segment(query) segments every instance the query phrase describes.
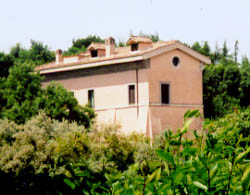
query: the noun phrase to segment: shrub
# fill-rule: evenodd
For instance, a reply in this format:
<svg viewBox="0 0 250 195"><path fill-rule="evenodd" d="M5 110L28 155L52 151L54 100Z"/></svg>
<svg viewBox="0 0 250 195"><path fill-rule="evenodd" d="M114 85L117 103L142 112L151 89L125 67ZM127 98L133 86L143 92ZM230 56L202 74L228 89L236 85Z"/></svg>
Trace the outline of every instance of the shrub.
<svg viewBox="0 0 250 195"><path fill-rule="evenodd" d="M11 194L19 193L32 194L109 194L249 194L250 174L249 154L250 150L249 146L250 108L243 110L238 110L220 119L211 121L207 120L202 132L193 131L192 137L189 127L194 117L200 116L197 110L189 111L185 114L183 127L179 129L174 133L170 130L166 131L154 142L143 135L135 134L125 135L119 131L119 125L114 124L106 125L94 124L89 132L85 127L64 120L61 122L51 119L43 112L23 125L19 125L6 120L0 120L0 181L3 185L3 190L8 189Z"/></svg>

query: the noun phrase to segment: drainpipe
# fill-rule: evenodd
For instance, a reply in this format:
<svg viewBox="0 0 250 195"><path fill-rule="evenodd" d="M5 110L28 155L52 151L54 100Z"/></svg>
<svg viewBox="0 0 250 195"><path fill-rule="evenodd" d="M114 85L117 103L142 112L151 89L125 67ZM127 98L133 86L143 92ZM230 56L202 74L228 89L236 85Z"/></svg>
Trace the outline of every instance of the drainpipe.
<svg viewBox="0 0 250 195"><path fill-rule="evenodd" d="M137 105L137 118L138 120L139 112L139 94L138 81L138 68L136 68L136 91L137 95L136 93L137 99L136 97L137 101L136 103Z"/></svg>

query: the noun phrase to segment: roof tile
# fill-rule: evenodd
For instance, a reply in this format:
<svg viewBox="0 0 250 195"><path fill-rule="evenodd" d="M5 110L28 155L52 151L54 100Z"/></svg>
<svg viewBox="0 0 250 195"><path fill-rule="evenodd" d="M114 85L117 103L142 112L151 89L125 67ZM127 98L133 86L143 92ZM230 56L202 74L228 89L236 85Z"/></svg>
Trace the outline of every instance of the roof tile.
<svg viewBox="0 0 250 195"><path fill-rule="evenodd" d="M106 57L107 56L91 58L88 51L85 52L74 56L81 56L77 62L61 63L55 64L57 63L53 62L36 67L37 72L38 71L52 69L56 68L72 66L82 64L87 64L104 61L112 60L130 57L139 56L143 55L144 54L168 45L175 43L177 41L166 41L168 42L158 41L160 42L152 43L152 47L149 48L144 50L140 51L131 52L130 47L130 46L125 47L121 47L115 48L115 51L113 55ZM98 44L99 46L102 44Z"/></svg>

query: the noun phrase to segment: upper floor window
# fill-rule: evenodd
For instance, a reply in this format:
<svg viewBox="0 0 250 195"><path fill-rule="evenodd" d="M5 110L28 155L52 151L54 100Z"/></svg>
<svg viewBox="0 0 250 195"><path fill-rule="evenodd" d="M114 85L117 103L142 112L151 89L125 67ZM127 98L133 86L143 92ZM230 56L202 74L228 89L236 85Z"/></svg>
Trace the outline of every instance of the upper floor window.
<svg viewBox="0 0 250 195"><path fill-rule="evenodd" d="M170 85L165 83L162 83L161 86L161 103L164 104L169 104L170 102Z"/></svg>
<svg viewBox="0 0 250 195"><path fill-rule="evenodd" d="M137 51L138 49L138 43L134 43L136 44L132 44L131 47L131 51Z"/></svg>
<svg viewBox="0 0 250 195"><path fill-rule="evenodd" d="M172 63L175 67L179 66L180 62L180 58L176 56L172 58Z"/></svg>
<svg viewBox="0 0 250 195"><path fill-rule="evenodd" d="M91 50L91 57L97 57L98 55L98 51L96 50Z"/></svg>
<svg viewBox="0 0 250 195"><path fill-rule="evenodd" d="M94 90L88 90L88 103L91 108L94 108Z"/></svg>
<svg viewBox="0 0 250 195"><path fill-rule="evenodd" d="M129 85L128 88L129 103L130 104L135 104L135 85Z"/></svg>

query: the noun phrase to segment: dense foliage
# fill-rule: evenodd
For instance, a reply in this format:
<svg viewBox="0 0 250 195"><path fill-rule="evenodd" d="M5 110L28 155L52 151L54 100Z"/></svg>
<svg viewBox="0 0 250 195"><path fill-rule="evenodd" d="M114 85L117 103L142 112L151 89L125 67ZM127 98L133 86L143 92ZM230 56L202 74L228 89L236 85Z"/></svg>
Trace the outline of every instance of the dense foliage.
<svg viewBox="0 0 250 195"><path fill-rule="evenodd" d="M12 47L9 55L13 57L15 65L16 64L28 63L30 64L39 65L47 63L53 61L55 58L55 53L51 51L50 50L47 45L43 45L43 44L44 43L32 40L31 41L31 45L29 49L27 49L23 48L18 42L14 47Z"/></svg>
<svg viewBox="0 0 250 195"><path fill-rule="evenodd" d="M12 65L13 67L14 62L13 58L9 55L3 54L5 53L0 52L0 69L1 69L0 73L0 77L6 77L8 74L9 69Z"/></svg>
<svg viewBox="0 0 250 195"><path fill-rule="evenodd" d="M250 64L248 58L244 56L241 63L238 62L238 43L236 40L234 52L230 55L225 41L223 47L219 48L217 44L215 51L212 51L208 43L209 42L204 42L203 45L197 42L193 44L192 48L197 51L206 56L210 57L212 64L206 66L203 72L203 90L204 110L204 114L206 118L212 118L221 117L227 113L233 112L233 109L241 107L246 107L250 105Z"/></svg>
<svg viewBox="0 0 250 195"><path fill-rule="evenodd" d="M59 84L53 83L49 84L44 90L41 85L42 78L39 73L35 72L31 65L21 64L23 65L17 65L11 68L10 68L8 77L0 79L0 99L1 97L0 106L1 112L0 117L6 118L19 124L24 123L32 117L38 114L39 110L43 109L46 113L49 116L60 121L66 119L71 121L75 121L79 124L86 125L84 126L89 127L92 119L95 117L93 110L87 107L81 107L78 103L73 94L73 93L68 91Z"/></svg>
<svg viewBox="0 0 250 195"><path fill-rule="evenodd" d="M18 125L7 120L0 121L0 179L2 186L2 190L7 189L10 194L20 193L31 194L114 194L249 194L250 174L250 165L249 161L250 155L249 139L250 127L250 108L242 111L236 111L219 120L213 121L207 121L202 132L189 129L194 116L199 116L198 111L190 111L185 114L183 127L176 132L168 130L152 143L149 139L137 134L125 135L119 132L119 125L106 125L92 126L91 131L87 131L84 126L79 126L75 123L70 123L66 121L60 122L48 118L45 113L41 113L23 125Z"/></svg>

